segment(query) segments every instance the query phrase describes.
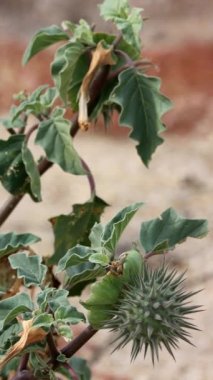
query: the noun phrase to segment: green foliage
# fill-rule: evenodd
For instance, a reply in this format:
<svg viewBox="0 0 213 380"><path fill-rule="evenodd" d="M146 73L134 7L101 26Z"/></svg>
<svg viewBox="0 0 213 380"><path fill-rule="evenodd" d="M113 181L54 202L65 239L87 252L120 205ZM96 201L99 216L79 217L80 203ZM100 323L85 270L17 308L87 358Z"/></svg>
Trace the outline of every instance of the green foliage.
<svg viewBox="0 0 213 380"><path fill-rule="evenodd" d="M25 127L26 125L26 123L24 119L18 117L14 119L14 115L16 112L17 107L13 105L10 110L7 118L0 118L0 123L7 129L13 128L16 129L21 129Z"/></svg>
<svg viewBox="0 0 213 380"><path fill-rule="evenodd" d="M133 129L132 130L129 136L140 143L137 146L137 152L147 167L152 155L158 145L162 144L163 140L158 134L164 130L164 127L160 119L170 108L171 104L169 100L159 92L160 80L154 77L149 77L141 73L135 68L129 68L121 73L119 77L119 83L115 88L110 97L111 102L119 105L121 110L119 123L122 125Z"/></svg>
<svg viewBox="0 0 213 380"><path fill-rule="evenodd" d="M124 230L131 220L137 211L143 204L141 201L140 203L136 203L126 207L117 214L105 227L103 233L101 237L101 246L106 249L112 252L114 251L119 240ZM92 244L93 246L93 241Z"/></svg>
<svg viewBox="0 0 213 380"><path fill-rule="evenodd" d="M23 59L23 63L25 64L35 55L42 50L55 43L63 40L67 40L68 36L62 29L55 25L52 25L52 26L45 28L39 30L36 34L31 41L24 54Z"/></svg>
<svg viewBox="0 0 213 380"><path fill-rule="evenodd" d="M50 261L51 264L56 264L64 256L68 249L72 248L77 244L81 244L85 245L89 244L89 237L90 231L93 225L100 220L100 217L104 210L107 205L101 198L95 196L93 199L83 204L77 204L73 205L73 210L70 214L66 215L60 215L56 217L51 218L50 221L53 227L54 234L55 238L55 247L54 254L51 256Z"/></svg>
<svg viewBox="0 0 213 380"><path fill-rule="evenodd" d="M19 252L9 257L9 261L12 268L17 270L17 277L19 278L23 278L24 280L24 284L27 288L33 285L39 285L43 283L47 271L47 267L45 265L41 264L42 260L43 259L39 256L30 256L23 252Z"/></svg>
<svg viewBox="0 0 213 380"><path fill-rule="evenodd" d="M198 220L194 219L186 219L178 215L174 209L170 208L163 212L160 218L155 219L142 223L141 227L140 238L141 243L146 253L150 252L157 253L163 253L169 250L174 249L176 244L182 243L188 238L186 237L200 238L206 235L208 231L207 221L202 219Z"/></svg>
<svg viewBox="0 0 213 380"><path fill-rule="evenodd" d="M81 175L85 175L86 173L82 166L81 160L73 145L70 135L70 129L71 125L70 122L62 117L58 118L51 118L47 120L41 122L39 128L36 138L36 143L43 147L48 158L51 162L56 163L65 171L74 174Z"/></svg>
<svg viewBox="0 0 213 380"><path fill-rule="evenodd" d="M138 202L122 208L114 217L105 224L101 223L101 217L108 204L96 195L95 183L92 172L74 147L73 139L81 127L92 127L102 115L107 129L112 123L115 110L119 115L119 124L130 129L130 137L137 142L137 151L144 164L148 166L154 152L163 141L160 134L165 128L161 119L171 106L170 100L160 93L160 78L147 76L145 63L141 58L141 30L143 22L140 8L131 8L127 0L104 0L100 6L100 12L103 19L114 23L118 30L117 35L98 32L83 19L77 25L70 20L62 22L61 27L53 25L40 30L35 34L24 53L23 62L27 63L35 55L55 43L61 42L50 65L54 86L42 85L30 93L21 90L15 97L7 118L0 119L2 125L10 136L0 140L0 180L4 188L12 195L0 211L0 224L4 223L25 194L29 194L33 201L42 202L41 177L55 163L66 173L87 176L91 195L89 200L80 204L74 204L71 212L50 218L55 242L53 251L45 258L33 251L31 245L40 241L39 237L29 233L18 234L14 232L0 233L0 379L5 380L9 378L32 380L37 378L55 380L62 376L67 379L91 380L91 372L85 360L72 355L80 348L100 329L111 329L117 333L116 344L119 349L132 341L132 360L144 349L145 355L149 348L153 362L158 356L158 350L164 346L172 356L180 338L190 343L188 330L196 328L188 318L188 314L199 311L199 307L188 304L193 293L188 293L183 287L183 277L165 266L151 270L147 263L150 256L167 252L190 237L201 238L207 233L207 222L202 219L187 219L178 215L172 208L166 210L159 218L142 222L138 239L133 248L118 255L120 238L135 214L144 203ZM81 302L87 312L86 316L74 306L72 296L80 296L87 286ZM73 329L73 325L86 323L90 325L81 333ZM34 143L43 149L44 156L38 158ZM17 371L14 378L11 371ZM138 251L141 244L143 252ZM22 370L23 362L27 367Z"/></svg>
<svg viewBox="0 0 213 380"><path fill-rule="evenodd" d="M87 60L85 65L85 59L84 54L86 49L83 43L77 42L73 42L60 47L57 52L51 68L54 81L61 97L66 104L69 99L72 103L72 99L74 99L72 105L77 103L76 97L82 80L88 69ZM79 81L79 83L77 92L75 90L76 86ZM83 56L83 60L81 59Z"/></svg>
<svg viewBox="0 0 213 380"><path fill-rule="evenodd" d="M13 116L12 121L15 122L20 115L25 112L27 116L28 115L32 114L36 116L42 114L43 111L44 113L46 109L50 108L51 104L55 98L56 94L54 90L54 92L52 102L51 100L49 104L46 99L50 97L49 93L50 89L47 90L48 94L49 95L44 96L44 90L46 90L48 86L47 85L43 85L39 87L33 92L24 98L20 103L15 109L13 113Z"/></svg>
<svg viewBox="0 0 213 380"><path fill-rule="evenodd" d="M39 242L41 239L38 237L30 233L21 234L17 234L13 232L12 233L0 234L0 258L1 258L6 255L8 255L20 249L28 246L35 243Z"/></svg>
<svg viewBox="0 0 213 380"><path fill-rule="evenodd" d="M41 188L40 175L38 169L31 152L28 148L26 144L22 144L22 158L25 168L27 174L30 182L30 190L32 194L34 200L39 201L41 201Z"/></svg>
<svg viewBox="0 0 213 380"><path fill-rule="evenodd" d="M18 293L16 295L4 300L0 301L0 331L7 325L11 322L15 320L16 317L22 313L29 311L33 309L33 304L30 298L30 296L25 293Z"/></svg>
<svg viewBox="0 0 213 380"><path fill-rule="evenodd" d="M8 140L0 140L0 179L3 185L7 191L14 195L21 194L27 192L33 197L29 183L31 178L28 176L23 159L23 153L22 149L24 145L24 135L19 134L11 136ZM24 150L24 155L26 154L26 150ZM28 168L29 169L29 163Z"/></svg>
<svg viewBox="0 0 213 380"><path fill-rule="evenodd" d="M17 341L17 336L20 332L21 331L21 327L19 323L12 323L11 325L4 327L5 328L1 331L0 340L0 355L4 353L13 343L16 339Z"/></svg>
<svg viewBox="0 0 213 380"><path fill-rule="evenodd" d="M118 29L121 30L124 39L137 50L139 56L141 52L141 46L140 35L142 27L142 21L141 14L142 8L131 8L127 0L105 0L100 6L100 13L103 18L107 21L109 20L114 22Z"/></svg>

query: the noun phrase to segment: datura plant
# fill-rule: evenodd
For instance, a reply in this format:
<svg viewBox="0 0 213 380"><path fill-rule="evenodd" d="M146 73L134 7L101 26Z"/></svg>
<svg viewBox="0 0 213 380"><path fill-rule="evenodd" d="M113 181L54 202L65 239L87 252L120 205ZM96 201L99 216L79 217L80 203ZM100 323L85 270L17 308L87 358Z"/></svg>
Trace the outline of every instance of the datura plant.
<svg viewBox="0 0 213 380"><path fill-rule="evenodd" d="M207 221L200 219L186 219L170 207L158 217L141 223L138 240L129 251L117 255L117 245L124 230L143 203L134 203L125 207L104 225L99 221L107 203L96 195L95 183L91 170L75 148L73 141L77 133L86 133L102 116L107 129L116 112L120 127L127 127L130 131L129 137L136 141L137 153L147 167L155 150L163 141L161 134L165 128L161 118L171 107L169 99L160 93L160 79L146 74L150 62L143 57L141 37L141 29L143 25L142 9L130 7L127 0L105 0L99 5L100 13L104 21L113 23L117 30L117 35L98 32L83 19L77 24L66 20L59 26L54 25L40 30L35 34L24 53L23 61L24 65L41 51L59 41L51 66L52 86L44 84L31 93L21 92L15 97L16 101L9 111L7 118L1 119L1 124L9 134L9 138L0 140L0 179L3 186L10 194L8 201L2 207L0 213L0 225L4 223L27 193L34 202L42 202L41 176L55 164L69 174L87 176L92 196L85 203L73 205L73 209L65 215L52 216L50 220L54 236L54 248L47 259L38 254L34 246L41 238L31 233L8 232L0 234L0 376L2 380L11 379L91 379L91 371L87 362L83 358L76 356L76 352L101 329L107 329L115 333L112 349L120 349L130 342L132 360L143 353L150 353L153 363L159 358L159 350L165 348L173 357L180 340L190 343L190 331L196 328L189 317L193 313L199 311L199 307L190 303L194 293L183 289L184 274L178 274L176 270L169 268L165 262L154 269L149 264L149 257L167 254L189 237L200 238L207 234ZM85 311L85 315L72 304L72 296L80 296L80 301ZM33 151L33 140L43 151L43 156L37 159ZM73 333L73 324L84 323L87 327L77 330L79 334ZM82 298L81 293L87 287Z"/></svg>

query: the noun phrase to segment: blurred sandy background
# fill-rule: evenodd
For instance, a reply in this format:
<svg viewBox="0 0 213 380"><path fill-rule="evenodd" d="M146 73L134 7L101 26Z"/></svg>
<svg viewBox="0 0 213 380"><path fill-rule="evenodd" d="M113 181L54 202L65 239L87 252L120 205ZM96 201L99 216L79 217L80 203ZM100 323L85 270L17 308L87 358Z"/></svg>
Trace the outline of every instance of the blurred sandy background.
<svg viewBox="0 0 213 380"><path fill-rule="evenodd" d="M92 130L88 133L77 136L75 143L82 156L89 164L96 178L98 195L112 205L105 213L103 220L108 220L114 213L127 204L143 200L147 204L137 215L122 240L121 247L129 247L132 241L136 240L140 224L144 219L156 217L168 207L173 207L186 216L194 218L208 218L210 225L209 237L199 241L188 240L183 246L179 246L169 259L170 263L184 270L188 268L188 287L192 289L204 288L203 292L196 296L194 301L204 306L205 311L195 316L195 320L202 332L193 333L193 340L197 348L181 343L174 363L167 353L162 353L160 363L153 368L150 360L139 356L134 364L130 364L128 348L110 355L109 335L103 332L92 339L82 353L93 362L93 380L153 380L157 378L167 380L212 380L212 372L213 332L212 325L213 303L212 224L213 166L213 132L212 128L213 116L213 72L212 68L213 54L213 2L209 0L135 0L130 3L145 8L144 15L150 19L144 23L143 37L144 55L159 66L155 74L161 76L163 81L162 91L174 101L174 108L166 117L168 131L165 135L165 143L155 154L148 171L142 164L136 154L134 143L127 138L126 133L113 129L106 134L102 131ZM62 0L0 0L0 114L6 114L11 101L12 94L22 89L32 90L43 82L51 83L48 66L54 50L52 48L33 59L26 68L21 68L21 57L28 40L37 29L69 18L75 22L82 16L102 29L96 6L100 1ZM86 201L90 197L86 178L78 178L65 174L59 168L53 168L43 177L43 203L34 205L27 195L2 228L2 233L14 229L20 232L27 231L33 232L41 236L43 240L39 247L42 254L51 254L53 242L51 228L47 220L51 216L69 212L73 203ZM0 194L2 204L7 200L8 194L1 187ZM102 352L103 346L106 352Z"/></svg>

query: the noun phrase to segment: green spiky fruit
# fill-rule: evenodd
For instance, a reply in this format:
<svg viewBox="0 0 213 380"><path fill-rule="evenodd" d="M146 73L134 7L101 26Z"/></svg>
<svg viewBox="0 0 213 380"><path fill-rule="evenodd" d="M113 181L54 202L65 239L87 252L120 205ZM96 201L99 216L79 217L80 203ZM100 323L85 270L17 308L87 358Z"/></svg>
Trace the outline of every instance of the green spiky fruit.
<svg viewBox="0 0 213 380"><path fill-rule="evenodd" d="M112 318L105 324L105 328L109 328L119 334L114 341L118 344L115 349L121 348L132 341L132 349L131 356L133 360L143 348L145 357L148 349L150 349L153 364L156 358L159 359L159 350L164 346L174 358L172 350L178 348L178 340L181 339L191 344L188 330L193 329L197 329L186 316L199 310L199 306L193 306L189 304L189 300L194 293L186 292L182 286L184 274L178 275L175 270L171 271L164 266L156 270L152 270L146 265L144 265L141 275L134 279L131 285L127 288L123 290L119 303L111 311Z"/></svg>

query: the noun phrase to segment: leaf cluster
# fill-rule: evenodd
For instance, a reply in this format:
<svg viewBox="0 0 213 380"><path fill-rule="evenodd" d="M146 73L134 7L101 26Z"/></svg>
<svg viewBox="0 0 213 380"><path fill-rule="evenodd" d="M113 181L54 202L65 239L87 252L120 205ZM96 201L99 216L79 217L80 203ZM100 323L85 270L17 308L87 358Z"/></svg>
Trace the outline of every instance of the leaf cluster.
<svg viewBox="0 0 213 380"><path fill-rule="evenodd" d="M80 130L85 131L103 117L107 128L116 112L119 116L119 126L129 128L131 138L137 142L136 150L144 165L148 165L155 150L163 141L161 134L165 128L161 118L171 108L171 102L160 91L160 79L146 74L147 63L143 56L141 34L143 22L141 8L131 8L127 0L104 0L100 6L100 13L104 21L111 22L117 27L117 35L96 32L95 28L82 19L78 24L66 20L59 26L53 25L38 31L31 40L23 56L24 65L37 54L55 43L59 43L50 67L53 83L52 87L44 84L30 93L21 91L16 97L7 118L1 118L0 123L9 134L9 138L0 140L0 180L3 186L12 196L0 215L0 225L4 222L26 193L36 202L42 202L41 176L56 163L65 173L87 176L92 196L85 202L73 205L69 213L53 216L49 220L54 234L54 246L47 258L43 258L34 246L41 238L31 233L8 232L0 234L0 376L4 380L10 376L12 371L17 371L15 379L56 379L60 378L89 380L92 375L85 360L74 356L77 350L100 329L109 327L112 321L120 321L119 308L125 311L126 306L121 305L123 294L143 272L144 264L151 256L168 253L188 238L202 238L207 232L207 222L202 219L185 219L171 208L163 212L159 218L142 222L137 243L130 249L118 256L117 249L121 236L137 211L144 205L141 201L122 208L106 225L101 222L101 217L108 204L97 195L93 174L74 146L74 137ZM86 316L74 306L72 296L80 296L89 284L88 298L82 297L81 303L88 312ZM76 337L73 325L89 322L89 326ZM34 148L34 143L42 149L43 155L39 157ZM141 339L133 333L138 354L141 349L136 343ZM149 283L145 288L151 292ZM139 334L145 335L139 328Z"/></svg>

